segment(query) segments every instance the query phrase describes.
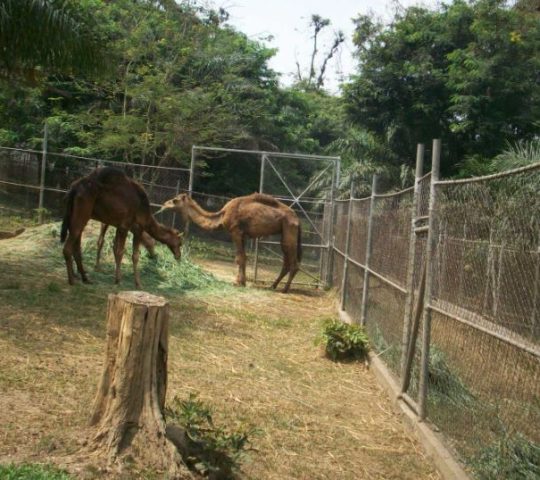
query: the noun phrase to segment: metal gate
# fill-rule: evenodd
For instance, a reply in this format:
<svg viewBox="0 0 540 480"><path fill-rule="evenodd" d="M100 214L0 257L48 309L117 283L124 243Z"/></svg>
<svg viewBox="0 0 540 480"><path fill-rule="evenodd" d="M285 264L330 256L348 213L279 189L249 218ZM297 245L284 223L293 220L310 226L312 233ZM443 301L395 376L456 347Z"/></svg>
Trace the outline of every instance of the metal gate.
<svg viewBox="0 0 540 480"><path fill-rule="evenodd" d="M206 170L207 177L202 176L199 165L211 158L215 159L225 158L229 161L238 162L237 168L252 168L259 166L258 186L246 184L242 195L251 194L254 190L272 195L295 210L302 224L304 258L295 285L327 286L331 284L332 271L334 198L339 177L340 157L209 147L193 145L190 170L189 194L200 199L204 197L214 198L214 203L224 201L232 197L200 193L200 188L212 170ZM248 279L264 284L274 278L274 270L281 266L280 237L276 236L254 241L250 252L252 268Z"/></svg>

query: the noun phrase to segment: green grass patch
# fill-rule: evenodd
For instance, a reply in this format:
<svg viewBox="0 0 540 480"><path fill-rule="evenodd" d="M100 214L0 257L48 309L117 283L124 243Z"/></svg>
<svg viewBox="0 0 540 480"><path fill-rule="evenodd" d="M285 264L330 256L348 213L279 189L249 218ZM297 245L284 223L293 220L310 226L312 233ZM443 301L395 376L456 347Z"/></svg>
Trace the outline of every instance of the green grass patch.
<svg viewBox="0 0 540 480"><path fill-rule="evenodd" d="M540 444L533 442L518 433L517 435L511 437L507 436L490 445L482 450L470 463L475 472L478 479L483 480L503 479L508 480L535 480L540 478Z"/></svg>
<svg viewBox="0 0 540 480"><path fill-rule="evenodd" d="M0 479L5 480L70 480L74 478L66 472L50 465L24 464L17 465L13 464L9 464L7 465L0 465Z"/></svg>

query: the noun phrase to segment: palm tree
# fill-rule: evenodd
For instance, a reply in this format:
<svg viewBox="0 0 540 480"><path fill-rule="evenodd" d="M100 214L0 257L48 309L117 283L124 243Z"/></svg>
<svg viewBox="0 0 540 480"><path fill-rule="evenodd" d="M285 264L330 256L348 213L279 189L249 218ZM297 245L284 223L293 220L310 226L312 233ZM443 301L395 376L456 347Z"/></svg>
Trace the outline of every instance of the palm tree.
<svg viewBox="0 0 540 480"><path fill-rule="evenodd" d="M0 76L13 77L35 80L37 72L74 74L89 73L96 73L104 70L105 60L103 43L99 40L96 27L89 15L83 16L74 3L68 0L0 0Z"/></svg>

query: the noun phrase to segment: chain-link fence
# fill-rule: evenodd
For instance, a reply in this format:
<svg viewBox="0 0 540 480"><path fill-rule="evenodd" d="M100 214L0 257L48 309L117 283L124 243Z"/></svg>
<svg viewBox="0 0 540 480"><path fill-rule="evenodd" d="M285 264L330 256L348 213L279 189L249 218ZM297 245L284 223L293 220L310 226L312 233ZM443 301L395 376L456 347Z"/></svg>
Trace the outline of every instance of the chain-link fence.
<svg viewBox="0 0 540 480"><path fill-rule="evenodd" d="M302 231L302 259L299 272L294 281L294 285L325 286L330 280L331 266L329 260L333 208L332 204L339 168L339 158L324 156L277 152L267 152L198 146L193 148L192 164L193 174L190 189L192 196L202 208L208 211L216 211L223 207L227 201L235 197L260 192L272 195L293 209L301 223ZM248 266L246 279L259 283L270 284L280 272L283 260L281 235L274 235L263 239L247 241ZM200 242L200 249L209 257L230 261L234 256L235 248L228 233L223 231L206 231L194 225L190 229L190 238Z"/></svg>
<svg viewBox="0 0 540 480"><path fill-rule="evenodd" d="M63 215L65 193L69 190L71 183L98 167L108 166L120 169L143 185L153 207L157 208L166 200L180 192L189 190L190 168L180 168L145 165L83 157L61 153L47 152L34 150L0 147L0 200L4 208L12 208L26 213L33 212L41 218L59 219ZM167 224L175 223L174 214L163 212L160 216L160 221Z"/></svg>
<svg viewBox="0 0 540 480"><path fill-rule="evenodd" d="M303 259L300 266L301 270L295 279L295 285L324 286L330 281L330 244L333 208L332 204L339 168L339 158L311 155L251 151L205 147L194 147L191 165L187 168L155 166L105 160L47 151L45 140L43 151L0 147L0 209L11 209L12 213L34 217L39 221L60 219L63 215L65 195L72 182L98 167L109 166L119 168L142 185L148 194L151 204L156 210L167 200L182 192L188 192L204 210L216 212L234 197L259 191L273 195L295 211L302 224ZM247 271L249 280L269 283L277 277L282 265L281 235L276 235L259 241L252 239L247 241L248 258L251 264ZM208 232L191 223L190 228L190 245L194 254L229 262L235 257L235 248L231 241L230 233L223 230ZM172 211L160 212L157 220L182 230L187 229L183 219Z"/></svg>
<svg viewBox="0 0 540 480"><path fill-rule="evenodd" d="M353 321L364 324L376 354L382 358L402 388L402 399L420 419L426 419L445 435L448 446L459 454L473 474L481 478L537 478L540 473L540 218L540 164L485 177L463 180L439 180L438 175L440 144L435 142L433 152L433 172L422 177L423 146L419 150L415 188L385 195L374 192L370 198L340 202L336 206L334 282L341 290L341 307Z"/></svg>

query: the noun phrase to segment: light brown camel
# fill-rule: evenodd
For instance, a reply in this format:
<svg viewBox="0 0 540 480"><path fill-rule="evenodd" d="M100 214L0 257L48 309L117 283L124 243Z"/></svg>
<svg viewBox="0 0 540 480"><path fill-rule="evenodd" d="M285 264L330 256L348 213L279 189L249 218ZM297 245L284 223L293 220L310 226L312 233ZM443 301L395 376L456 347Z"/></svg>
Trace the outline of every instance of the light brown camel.
<svg viewBox="0 0 540 480"><path fill-rule="evenodd" d="M116 227L116 232L113 249L116 263L115 280L118 284L121 277L121 265L127 233L130 229L133 233L133 252L132 256L135 284L138 289L141 285L137 268L142 231L145 231L155 239L167 245L174 255L176 259L180 259L181 236L176 230L168 228L158 223L152 215L149 200L142 186L128 177L120 170L108 167L95 170L90 174L75 181L67 195L67 204L61 230L61 241L65 243L63 250L69 283L74 285L74 275L72 262L73 256L83 282L90 283L82 263L81 242L82 233L87 223L91 218Z"/></svg>
<svg viewBox="0 0 540 480"><path fill-rule="evenodd" d="M231 200L220 210L216 212L209 212L205 210L186 194L181 194L163 204L162 210L172 209L180 213L185 221L191 220L202 228L208 230L224 229L229 232L236 247L236 262L238 266L237 284L245 287L246 279L245 273L246 265L245 242L246 237L255 238L277 234L281 234L281 247L284 255L282 270L272 285L274 289L288 272L289 276L282 292L287 292L295 275L298 271L302 253L301 242L301 225L296 213L289 207L269 195L255 193L250 195L235 198Z"/></svg>
<svg viewBox="0 0 540 480"><path fill-rule="evenodd" d="M103 248L105 236L108 229L109 225L102 223L100 227L100 233L97 242L97 246L96 261L94 269L97 271L101 270L100 262L102 249ZM156 241L147 233L143 230L141 237L141 244L145 247L149 254L152 259L156 257L155 251L155 247Z"/></svg>

